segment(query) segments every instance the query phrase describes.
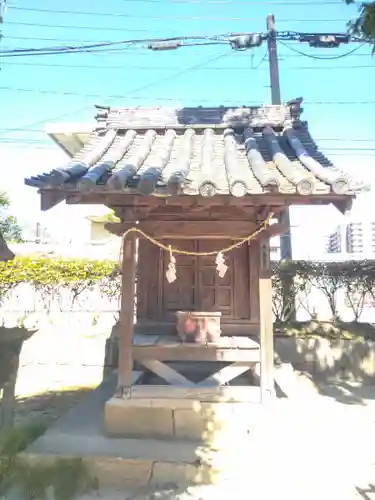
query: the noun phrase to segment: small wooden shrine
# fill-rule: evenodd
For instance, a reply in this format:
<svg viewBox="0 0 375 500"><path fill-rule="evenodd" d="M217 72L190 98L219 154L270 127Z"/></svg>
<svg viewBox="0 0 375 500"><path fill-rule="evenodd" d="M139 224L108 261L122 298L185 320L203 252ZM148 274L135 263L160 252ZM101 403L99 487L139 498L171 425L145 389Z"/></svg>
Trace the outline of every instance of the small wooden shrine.
<svg viewBox="0 0 375 500"><path fill-rule="evenodd" d="M25 180L27 185L40 188L42 210L47 210L63 200L70 204L103 204L113 209L122 222L109 224L110 231L124 236L122 256L122 297L119 334L118 397L128 400L158 398L162 401L181 397L209 398L225 392L234 397L226 383L241 373L259 367L261 400L265 401L274 395L273 366L274 362L269 241L272 236L285 232L282 214L289 205L333 204L342 212L347 211L353 197L364 187L333 166L320 151L310 135L307 123L301 120L301 99L281 105L237 108L127 109L99 108L97 125L82 148L63 167ZM166 362L178 361L218 361L229 363L217 373L198 383L194 383ZM168 383L164 386L135 384L135 365L156 373Z"/></svg>

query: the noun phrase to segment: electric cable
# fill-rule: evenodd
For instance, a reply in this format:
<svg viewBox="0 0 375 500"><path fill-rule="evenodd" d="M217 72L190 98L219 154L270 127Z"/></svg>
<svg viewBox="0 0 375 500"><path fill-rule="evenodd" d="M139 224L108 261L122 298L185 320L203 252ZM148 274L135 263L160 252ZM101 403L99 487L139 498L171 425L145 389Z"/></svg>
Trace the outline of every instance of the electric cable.
<svg viewBox="0 0 375 500"><path fill-rule="evenodd" d="M124 65L112 65L90 64L78 64L26 62L14 62L2 61L3 66L18 66L67 68L73 68L77 70L84 69L100 69L104 71L109 70L124 70ZM308 71L323 70L321 71L364 69L375 69L375 64L370 65L361 65L339 66L303 66L283 67L281 71ZM132 64L133 65L127 65L127 69L130 69L140 71L171 71L177 69L173 66L156 66ZM214 66L201 69L205 71L248 71L252 67L246 66ZM259 71L268 71L268 68L259 68Z"/></svg>
<svg viewBox="0 0 375 500"><path fill-rule="evenodd" d="M131 46L135 44L152 44L170 42L177 42L181 43L190 41L189 46L199 41L212 42L228 41L229 34L224 35L182 36L176 37L154 38L132 39L128 39L112 42L100 42L91 44L58 46L35 48L23 48L7 50L2 50L0 53L2 57L24 55L35 55L63 54L71 52L85 52L85 51L110 47L116 45L126 45Z"/></svg>
<svg viewBox="0 0 375 500"><path fill-rule="evenodd" d="M305 57L317 60L331 60L340 59L349 56L353 54L357 51L367 45L364 43L347 52L346 53L334 56L317 56L312 54L308 54L288 45L288 44L281 41L277 42L281 45L298 54Z"/></svg>
<svg viewBox="0 0 375 500"><path fill-rule="evenodd" d="M170 5L187 4L192 4L196 5L199 4L204 6L211 5L262 5L283 6L287 5L292 6L321 6L322 2L318 0L316 1L283 1L253 0L248 0L244 1L240 0L170 0L121 0L127 3L133 2L134 3L161 3ZM342 2L338 0L329 0L324 2L324 5L342 5ZM16 5L8 6L9 9L20 10L30 10L30 8L20 7Z"/></svg>
<svg viewBox="0 0 375 500"><path fill-rule="evenodd" d="M0 91L10 91L26 93L35 93L56 95L63 96L73 96L91 98L121 99L127 94L123 93L114 94L92 93L84 93L73 91L66 91L50 89L6 86L0 86ZM307 100L302 103L305 105L356 105L375 105L375 100L357 101L311 101ZM225 100L220 102L221 106L227 104L230 106L236 105L240 106L245 105L249 106L254 105L259 105L259 101L248 101L244 102L237 100ZM174 97L152 96L151 99L158 101L181 101L187 98L186 97L180 96ZM134 100L142 100L149 99L151 96L135 96ZM212 103L212 101L205 99L199 99L199 103Z"/></svg>
<svg viewBox="0 0 375 500"><path fill-rule="evenodd" d="M72 16L78 15L106 17L127 18L151 19L160 21L175 20L181 20L186 21L190 20L199 21L227 21L236 22L241 21L246 22L263 20L263 18L257 17L232 17L224 16L226 17L206 16L176 16L148 14L138 14L107 12L78 11L55 9L35 8L11 6L10 8L16 10L54 14L66 14ZM280 19L279 22L322 22L322 20L292 19ZM347 22L346 19L335 20L331 19L328 19L323 22Z"/></svg>
<svg viewBox="0 0 375 500"><path fill-rule="evenodd" d="M2 50L0 54L4 57L14 57L28 55L49 55L56 54L77 53L107 49L114 45L132 45L148 43L148 48L150 48L150 44L171 42L171 46L165 46L164 49L176 49L185 46L209 45L221 43L231 43L233 49L242 51L253 47L251 44L252 37L257 38L257 43L260 39L260 44L269 37L269 33L232 33L209 35L184 35L172 37L157 38L129 39L112 42L101 42L90 44L70 45L33 48L25 48ZM322 36L327 36L327 34L290 32L276 32L276 38L280 41L305 41L311 38ZM235 47L232 40L238 38L249 39L250 45L241 41L245 45ZM348 35L343 33L330 35L343 40L348 40ZM287 47L301 55L305 55L304 53L285 44L283 44ZM315 57L307 55L307 57L311 57L319 59L330 59L330 57ZM359 48L369 41L361 40L362 44ZM352 41L359 41L356 38ZM356 52L357 48L351 52Z"/></svg>
<svg viewBox="0 0 375 500"><path fill-rule="evenodd" d="M222 53L193 65L186 68L171 75L166 76L153 81L139 87L126 92L122 95L122 99L130 95L128 94L133 94L157 85L166 81L182 76L187 73L203 67L207 64L221 59L226 57L231 53ZM25 127L32 128L42 123L50 122L56 120L76 114L89 108L87 105L82 108L65 113L56 117L49 118L39 121L33 123ZM5 131L0 129L0 132L5 133L11 132L13 129L5 129Z"/></svg>
<svg viewBox="0 0 375 500"><path fill-rule="evenodd" d="M93 30L93 29L105 31L138 32L147 32L150 30L142 30L125 27L103 26L97 26L95 27L91 26L71 25L51 24L15 21L8 21L6 25L27 26L49 28L75 29L78 30ZM329 20L315 19L279 19L278 23L310 23L315 22L320 24L323 23L347 23L347 19L333 19ZM233 20L230 22L243 22L247 19L239 18L237 20ZM264 20L261 18L252 18L247 21L259 21ZM149 18L155 20L164 21L169 20L161 17L162 18ZM153 32L159 31L161 30L153 30ZM223 22L223 20L218 20L219 22ZM187 19L179 19L183 21Z"/></svg>

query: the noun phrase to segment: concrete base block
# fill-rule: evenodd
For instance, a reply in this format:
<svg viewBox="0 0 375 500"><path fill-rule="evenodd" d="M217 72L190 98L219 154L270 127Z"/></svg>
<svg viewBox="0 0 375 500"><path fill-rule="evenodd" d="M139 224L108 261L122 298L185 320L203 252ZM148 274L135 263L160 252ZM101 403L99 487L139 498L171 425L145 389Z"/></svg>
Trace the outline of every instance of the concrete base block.
<svg viewBox="0 0 375 500"><path fill-rule="evenodd" d="M239 437L249 432L251 426L261 413L261 404L231 403L204 402L188 399L128 399L112 398L105 404L104 425L106 435L112 437L132 437L148 439L170 439L199 442L215 446L216 442Z"/></svg>
<svg viewBox="0 0 375 500"><path fill-rule="evenodd" d="M174 430L173 413L171 408L160 407L151 407L143 404L142 400L136 401L117 398L112 398L105 404L104 419L104 424L105 432L108 436L115 437L149 437L167 439L172 439L174 436Z"/></svg>

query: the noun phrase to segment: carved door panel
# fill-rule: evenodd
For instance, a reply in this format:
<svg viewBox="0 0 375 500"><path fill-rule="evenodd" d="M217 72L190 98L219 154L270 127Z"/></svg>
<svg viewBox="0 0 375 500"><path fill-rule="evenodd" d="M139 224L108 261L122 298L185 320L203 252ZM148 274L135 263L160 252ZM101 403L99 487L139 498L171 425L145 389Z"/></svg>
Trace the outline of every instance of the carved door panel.
<svg viewBox="0 0 375 500"><path fill-rule="evenodd" d="M166 280L165 273L168 267L170 257L168 253L164 251L163 268L163 274L161 278L163 281L162 290L163 302L163 319L168 320L175 318L175 312L181 310L194 310L196 299L197 258L195 256L175 255L176 261L176 268L177 278L174 282L170 283ZM197 251L197 241L191 240L167 240L166 244L170 245L175 248L190 251Z"/></svg>
<svg viewBox="0 0 375 500"><path fill-rule="evenodd" d="M233 306L234 287L233 279L234 275L233 271L232 258L231 253L226 256L227 271L224 277L220 278L216 270L215 255L211 256L203 256L198 258L198 270L197 297L198 309L205 311L220 311L223 317L233 318L234 307ZM207 252L216 250L227 246L228 242L224 240L199 240L198 246L200 252Z"/></svg>

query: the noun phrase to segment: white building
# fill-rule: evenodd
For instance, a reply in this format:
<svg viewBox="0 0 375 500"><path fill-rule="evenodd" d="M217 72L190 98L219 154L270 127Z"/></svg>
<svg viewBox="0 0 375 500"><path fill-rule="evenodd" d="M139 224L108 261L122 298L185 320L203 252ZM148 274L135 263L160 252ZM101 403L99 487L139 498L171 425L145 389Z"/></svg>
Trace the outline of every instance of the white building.
<svg viewBox="0 0 375 500"><path fill-rule="evenodd" d="M102 215L84 216L78 213L75 222L79 224L80 230L76 236L69 235L66 239L62 230L60 234L51 234L46 227L38 222L33 230L29 229L29 234L25 243L11 244L10 247L16 255L32 255L55 256L70 258L80 258L112 260L117 261L120 254L121 238L110 233L105 229L106 217Z"/></svg>
<svg viewBox="0 0 375 500"><path fill-rule="evenodd" d="M353 257L354 253L358 258L373 258L375 254L375 221L367 220L349 219L336 227L336 229L328 236L327 247L326 249L327 253L336 253L349 254Z"/></svg>

